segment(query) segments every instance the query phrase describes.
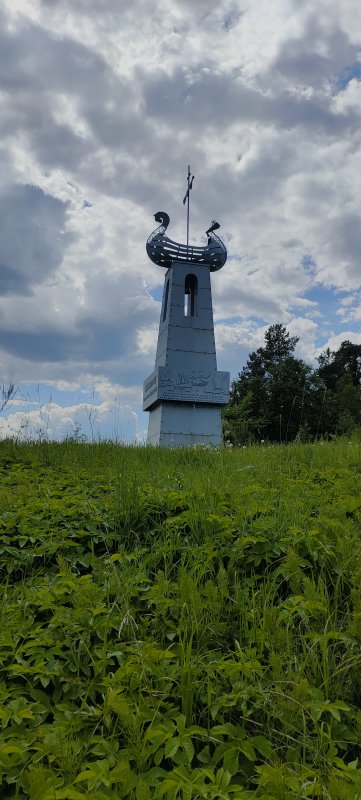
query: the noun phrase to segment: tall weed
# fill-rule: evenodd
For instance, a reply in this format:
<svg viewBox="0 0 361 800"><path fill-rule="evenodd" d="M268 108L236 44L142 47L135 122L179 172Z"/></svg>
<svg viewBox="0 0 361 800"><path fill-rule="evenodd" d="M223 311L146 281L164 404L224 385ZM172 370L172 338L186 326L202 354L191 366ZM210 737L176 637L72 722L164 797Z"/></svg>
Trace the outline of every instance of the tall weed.
<svg viewBox="0 0 361 800"><path fill-rule="evenodd" d="M2 584L0 639L0 765L4 797L35 800L97 798L144 800L234 797L267 800L310 798L341 800L361 798L360 744L361 740L361 603L360 599L361 511L360 441L270 447L253 447L237 451L163 450L80 443L0 443L0 573Z"/></svg>

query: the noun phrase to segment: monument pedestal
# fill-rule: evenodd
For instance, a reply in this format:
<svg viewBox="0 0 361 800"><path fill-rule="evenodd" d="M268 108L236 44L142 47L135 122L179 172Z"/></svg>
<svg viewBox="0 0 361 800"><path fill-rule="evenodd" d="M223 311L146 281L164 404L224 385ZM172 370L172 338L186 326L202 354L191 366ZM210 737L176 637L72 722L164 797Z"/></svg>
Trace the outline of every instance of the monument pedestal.
<svg viewBox="0 0 361 800"><path fill-rule="evenodd" d="M207 446L219 446L222 440L222 425L220 408L216 406L212 407L199 404L179 403L175 404L162 402L151 411L149 421L147 444L172 448L176 447L200 445Z"/></svg>
<svg viewBox="0 0 361 800"><path fill-rule="evenodd" d="M154 371L144 383L143 409L150 412L147 443L169 447L190 446L198 444L218 445L222 442L221 406L229 402L229 373L217 371L210 276L210 265L203 263L174 262L166 272L155 366Z"/></svg>

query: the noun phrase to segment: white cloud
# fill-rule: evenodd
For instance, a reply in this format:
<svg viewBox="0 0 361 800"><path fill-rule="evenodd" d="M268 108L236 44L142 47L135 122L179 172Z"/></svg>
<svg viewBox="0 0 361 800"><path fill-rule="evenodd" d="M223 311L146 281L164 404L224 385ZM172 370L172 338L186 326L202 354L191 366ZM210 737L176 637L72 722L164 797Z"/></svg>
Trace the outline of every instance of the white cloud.
<svg viewBox="0 0 361 800"><path fill-rule="evenodd" d="M44 383L69 392L96 384L99 419L109 415L113 389L131 426L135 422L142 382L153 366L160 306L150 294L162 286L164 273L145 258L145 241L154 226L152 215L162 207L171 215L170 237L185 239L183 204L186 164L190 161L196 176L192 194L191 241L201 241L212 217L218 218L230 254L226 267L212 278L219 367L238 372L251 349L260 346L268 324L282 321L300 340L297 352L309 361L326 335L357 341L361 316L358 291L361 287L360 100L361 11L357 0L304 0L219 1L161 0L120 3L116 0L5 0L0 13L1 175L0 205L3 223L0 239L0 364L4 381ZM315 288L345 293L349 301L340 303L339 314L332 313ZM64 400L64 414L54 410L51 423L63 430L75 407Z"/></svg>
<svg viewBox="0 0 361 800"><path fill-rule="evenodd" d="M316 346L317 330L318 330L316 322L304 317L298 317L291 320L287 326L287 329L292 336L297 336L299 340L295 352L296 357L304 359L308 364L314 364Z"/></svg>
<svg viewBox="0 0 361 800"><path fill-rule="evenodd" d="M90 440L109 437L130 442L141 441L144 437L134 405L139 406L141 402L141 394L139 386L124 386L113 384L106 377L98 376L96 380L86 387L62 382L55 388L59 388L64 392L80 388L90 398L84 402L80 396L75 404L61 404L52 399L51 392L47 400L42 400L40 396L36 397L33 386L31 395L18 395L6 406L6 410L0 417L0 438L15 437L22 439L57 439L80 434ZM51 389L53 383L49 381L46 385Z"/></svg>
<svg viewBox="0 0 361 800"><path fill-rule="evenodd" d="M219 324L215 325L215 335L217 351L223 355L223 351L228 350L230 346L236 345L247 350L252 349L257 349L264 344L264 335L266 328L258 326L253 321L244 321L246 322L235 323L231 325Z"/></svg>
<svg viewBox="0 0 361 800"><path fill-rule="evenodd" d="M321 347L317 348L316 355L318 355L322 352L329 348L332 351L336 351L344 341L350 341L354 344L361 344L361 331L357 332L348 330L345 330L338 334L333 334L323 343Z"/></svg>

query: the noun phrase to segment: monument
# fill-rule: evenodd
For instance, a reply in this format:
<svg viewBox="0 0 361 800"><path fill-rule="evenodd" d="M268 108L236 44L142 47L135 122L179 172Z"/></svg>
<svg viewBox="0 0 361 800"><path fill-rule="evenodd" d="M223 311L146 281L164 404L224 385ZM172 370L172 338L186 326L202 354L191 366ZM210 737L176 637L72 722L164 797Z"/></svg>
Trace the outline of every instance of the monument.
<svg viewBox="0 0 361 800"><path fill-rule="evenodd" d="M166 237L166 231L170 221L167 212L157 212L154 216L159 225L147 240L146 248L149 259L166 269L154 372L144 381L143 394L143 410L149 411L149 421L147 443L167 447L174 447L198 445L219 445L222 440L221 407L229 402L229 372L217 371L212 303L210 273L223 268L227 258L227 252L224 244L215 232L220 226L215 220L206 232L208 238L207 245L203 247L189 246L189 196L194 180L188 167L188 188L183 203L187 202L187 245L179 244Z"/></svg>

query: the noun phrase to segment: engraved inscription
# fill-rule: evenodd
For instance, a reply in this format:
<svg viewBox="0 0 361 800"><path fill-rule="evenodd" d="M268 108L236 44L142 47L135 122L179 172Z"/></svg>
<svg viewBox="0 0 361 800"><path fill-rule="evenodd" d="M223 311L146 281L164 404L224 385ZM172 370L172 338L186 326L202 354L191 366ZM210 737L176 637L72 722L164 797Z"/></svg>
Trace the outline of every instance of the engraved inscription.
<svg viewBox="0 0 361 800"><path fill-rule="evenodd" d="M157 375L154 375L153 377L149 379L145 382L144 391L146 392L156 385L157 381Z"/></svg>
<svg viewBox="0 0 361 800"><path fill-rule="evenodd" d="M172 370L166 367L160 367L144 382L143 408L147 409L158 401L165 400L195 403L216 404L222 405L229 402L229 373L216 371L208 372L204 370Z"/></svg>
<svg viewBox="0 0 361 800"><path fill-rule="evenodd" d="M174 400L201 403L213 403L220 404L228 402L228 392L226 397L219 393L207 392L206 394L201 392L194 392L190 391L185 393L178 390L165 390L158 395L159 399L168 400Z"/></svg>
<svg viewBox="0 0 361 800"><path fill-rule="evenodd" d="M143 392L143 405L147 401L154 395L156 395L158 387L158 376L156 372L148 378L144 383Z"/></svg>
<svg viewBox="0 0 361 800"><path fill-rule="evenodd" d="M223 392L228 390L228 385L229 381L228 374L220 372L208 373L202 370L193 370L189 372L183 371L172 371L167 368L160 368L159 381L159 387L163 389L180 388L187 390L201 389L207 393Z"/></svg>

